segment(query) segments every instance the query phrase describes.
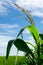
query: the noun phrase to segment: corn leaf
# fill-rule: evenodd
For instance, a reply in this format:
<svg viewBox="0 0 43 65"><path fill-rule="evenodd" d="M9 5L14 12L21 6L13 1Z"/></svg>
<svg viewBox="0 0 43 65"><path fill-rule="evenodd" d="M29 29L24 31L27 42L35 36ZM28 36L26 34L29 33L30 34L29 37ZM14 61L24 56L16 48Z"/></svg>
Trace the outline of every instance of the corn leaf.
<svg viewBox="0 0 43 65"><path fill-rule="evenodd" d="M10 51L10 50L12 46L12 44L14 44L18 50L25 52L28 52L33 58L34 56L34 55L30 48L29 48L25 42L21 39L14 39L16 40L11 40L8 42L6 55L6 59L7 61Z"/></svg>
<svg viewBox="0 0 43 65"><path fill-rule="evenodd" d="M43 34L39 34L39 35L43 41Z"/></svg>
<svg viewBox="0 0 43 65"><path fill-rule="evenodd" d="M26 29L29 30L33 37L36 43L39 43L39 34L35 26L31 25L33 26L26 26Z"/></svg>
<svg viewBox="0 0 43 65"><path fill-rule="evenodd" d="M41 50L42 55L43 53L43 34L39 34L41 38L41 44L40 46Z"/></svg>
<svg viewBox="0 0 43 65"><path fill-rule="evenodd" d="M19 50L27 53L28 52L30 54L34 57L34 55L31 50L25 42L21 39L16 39L14 42L14 44L17 48Z"/></svg>
<svg viewBox="0 0 43 65"><path fill-rule="evenodd" d="M28 42L25 42L30 45L34 48L36 47L32 44L33 43Z"/></svg>
<svg viewBox="0 0 43 65"><path fill-rule="evenodd" d="M7 60L10 52L11 46L12 48L13 42L15 40L11 40L8 42L7 49L6 56L6 60Z"/></svg>
<svg viewBox="0 0 43 65"><path fill-rule="evenodd" d="M21 34L22 36L22 32L23 32L25 28L22 28L19 32L17 36L17 39Z"/></svg>

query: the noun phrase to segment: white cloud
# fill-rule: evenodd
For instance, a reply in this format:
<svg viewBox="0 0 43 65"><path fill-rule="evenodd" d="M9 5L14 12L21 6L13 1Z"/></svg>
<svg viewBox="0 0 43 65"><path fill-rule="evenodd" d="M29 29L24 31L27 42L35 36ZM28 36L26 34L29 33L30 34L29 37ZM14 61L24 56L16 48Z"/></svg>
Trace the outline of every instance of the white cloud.
<svg viewBox="0 0 43 65"><path fill-rule="evenodd" d="M16 33L16 30L6 30L7 33L5 34L10 33L8 34L13 33L11 34Z"/></svg>
<svg viewBox="0 0 43 65"><path fill-rule="evenodd" d="M4 15L2 14L7 15L8 9L3 5L6 5L6 2L2 0L0 2L0 14L2 15Z"/></svg>
<svg viewBox="0 0 43 65"><path fill-rule="evenodd" d="M7 29L14 28L19 28L19 25L15 24L0 24L0 28L9 28Z"/></svg>
<svg viewBox="0 0 43 65"><path fill-rule="evenodd" d="M14 9L15 7L13 3L17 3L19 6L23 7L28 10L30 10L33 16L43 17L43 1L41 0L24 0L26 1L22 0L15 0L17 1L12 0L8 0L4 1L6 0L1 0L0 3L0 13L3 14L7 14L8 10L8 9L9 8L5 7L6 6L10 7L12 6ZM6 5L4 6L2 5Z"/></svg>
<svg viewBox="0 0 43 65"><path fill-rule="evenodd" d="M7 32L0 32L0 35L4 34L2 35L7 35L9 33Z"/></svg>
<svg viewBox="0 0 43 65"><path fill-rule="evenodd" d="M0 14L3 15L7 15L9 10L7 7L11 7L11 5L14 9L14 3L13 5L14 0L0 0Z"/></svg>
<svg viewBox="0 0 43 65"><path fill-rule="evenodd" d="M19 25L17 24L0 24L0 28L1 30L0 35L14 35L12 34L16 35L17 31L18 28L19 30Z"/></svg>
<svg viewBox="0 0 43 65"><path fill-rule="evenodd" d="M0 3L0 13L3 14L8 14L8 9L7 7L9 7L13 6L11 7L15 8L14 4L12 3L16 3L20 6L23 7L28 10L32 12L30 13L34 16L43 17L43 0L24 0L26 1L22 0L15 0L17 1L11 0L1 0ZM4 6L2 5L6 5ZM6 8L5 6L6 6L7 6Z"/></svg>
<svg viewBox="0 0 43 65"><path fill-rule="evenodd" d="M34 16L43 17L43 12L39 11L33 11L30 13Z"/></svg>
<svg viewBox="0 0 43 65"><path fill-rule="evenodd" d="M41 0L24 0L26 1L22 0L16 0L16 4L17 2L20 6L24 6L25 7L26 6L28 8L34 8L34 9L38 8L42 8L43 6L43 1Z"/></svg>
<svg viewBox="0 0 43 65"><path fill-rule="evenodd" d="M14 3L16 3L20 6L26 8L24 9L30 10L33 16L37 16L42 17L43 15L43 0L16 0L16 2Z"/></svg>
<svg viewBox="0 0 43 65"><path fill-rule="evenodd" d="M15 8L13 2L14 4L14 0L6 0L7 4L8 2L10 6L11 5L14 9Z"/></svg>
<svg viewBox="0 0 43 65"><path fill-rule="evenodd" d="M8 36L0 35L0 45L2 45L6 46L9 40L14 39L12 36Z"/></svg>

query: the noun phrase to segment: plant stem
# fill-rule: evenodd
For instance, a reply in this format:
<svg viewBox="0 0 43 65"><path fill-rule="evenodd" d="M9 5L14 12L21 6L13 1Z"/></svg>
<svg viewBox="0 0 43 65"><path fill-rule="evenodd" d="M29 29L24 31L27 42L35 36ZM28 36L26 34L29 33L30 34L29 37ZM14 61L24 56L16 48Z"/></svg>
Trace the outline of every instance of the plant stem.
<svg viewBox="0 0 43 65"><path fill-rule="evenodd" d="M17 48L17 55L16 56L15 65L17 64L18 57L18 53L19 51Z"/></svg>
<svg viewBox="0 0 43 65"><path fill-rule="evenodd" d="M40 65L40 44L38 44L38 65Z"/></svg>

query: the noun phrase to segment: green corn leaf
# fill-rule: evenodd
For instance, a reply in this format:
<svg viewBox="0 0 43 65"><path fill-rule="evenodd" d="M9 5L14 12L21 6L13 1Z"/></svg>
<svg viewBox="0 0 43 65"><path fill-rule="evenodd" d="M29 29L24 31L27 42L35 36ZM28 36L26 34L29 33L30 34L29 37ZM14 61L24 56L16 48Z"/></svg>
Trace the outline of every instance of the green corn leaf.
<svg viewBox="0 0 43 65"><path fill-rule="evenodd" d="M43 34L39 34L41 39L41 45L40 46L41 52L43 55Z"/></svg>
<svg viewBox="0 0 43 65"><path fill-rule="evenodd" d="M35 63L35 60L29 56L30 60L29 58L31 64L33 65L37 65Z"/></svg>
<svg viewBox="0 0 43 65"><path fill-rule="evenodd" d="M19 10L20 8L23 13L24 11L24 13L27 17L30 22L30 24L34 25L34 23L33 19L30 14L28 10L26 10L22 7L18 6L19 5L12 3L19 8Z"/></svg>
<svg viewBox="0 0 43 65"><path fill-rule="evenodd" d="M39 35L43 41L43 34L39 34Z"/></svg>
<svg viewBox="0 0 43 65"><path fill-rule="evenodd" d="M34 48L36 47L32 44L33 43L28 42L25 42L30 45Z"/></svg>
<svg viewBox="0 0 43 65"><path fill-rule="evenodd" d="M22 32L23 32L25 28L22 28L19 33L18 32L17 39L21 34L22 36Z"/></svg>
<svg viewBox="0 0 43 65"><path fill-rule="evenodd" d="M22 39L14 39L16 40L11 40L8 42L6 55L6 59L7 61L10 51L10 50L13 44L16 46L18 50L25 52L27 52L31 55L32 55L33 58L34 56L34 55L31 50L27 45Z"/></svg>
<svg viewBox="0 0 43 65"><path fill-rule="evenodd" d="M40 54L40 58L43 59L43 54Z"/></svg>
<svg viewBox="0 0 43 65"><path fill-rule="evenodd" d="M29 30L33 37L36 43L39 43L39 34L35 26L31 25L33 26L26 26L26 29Z"/></svg>
<svg viewBox="0 0 43 65"><path fill-rule="evenodd" d="M33 37L37 45L37 49L38 61L38 65L40 64L40 37L38 32L35 26L27 26L26 28L29 30Z"/></svg>
<svg viewBox="0 0 43 65"><path fill-rule="evenodd" d="M12 48L13 42L15 40L11 40L8 42L7 49L6 56L6 60L7 60L10 52L11 46Z"/></svg>
<svg viewBox="0 0 43 65"><path fill-rule="evenodd" d="M21 37L23 40L23 34L21 32Z"/></svg>
<svg viewBox="0 0 43 65"><path fill-rule="evenodd" d="M22 39L16 39L14 42L14 44L17 48L19 50L27 53L27 52L33 56L34 58L34 55L31 50L27 45Z"/></svg>
<svg viewBox="0 0 43 65"><path fill-rule="evenodd" d="M40 43L41 44L43 44L43 40L41 38Z"/></svg>

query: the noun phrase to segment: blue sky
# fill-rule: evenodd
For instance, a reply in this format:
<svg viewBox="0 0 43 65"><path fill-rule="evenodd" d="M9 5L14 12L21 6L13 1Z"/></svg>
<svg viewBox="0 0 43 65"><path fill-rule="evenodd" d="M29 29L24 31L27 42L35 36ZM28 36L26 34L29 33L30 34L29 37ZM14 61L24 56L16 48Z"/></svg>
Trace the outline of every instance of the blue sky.
<svg viewBox="0 0 43 65"><path fill-rule="evenodd" d="M29 11L33 18L35 24L39 32L39 33L43 33L43 4L42 0L37 0L39 1L35 0L24 0L26 1L22 0L0 0L0 52L1 50L0 55L6 55L6 50L7 44L10 39L15 39L17 35L17 34L21 28L25 27L26 25L30 25L30 23L29 23L24 19L27 18L25 14L15 6L14 5L13 3L17 3L19 6L23 7L28 10L29 10ZM33 39L30 35L30 33L26 30L22 33L24 34L24 38L25 40L29 40L29 41L34 43ZM11 50L10 55L15 55L16 53L16 48L13 46ZM26 31L27 31L27 32L26 33ZM28 37L28 35L29 35L29 36ZM20 54L20 53L19 52L19 54Z"/></svg>

